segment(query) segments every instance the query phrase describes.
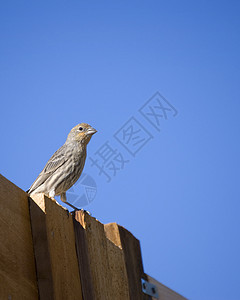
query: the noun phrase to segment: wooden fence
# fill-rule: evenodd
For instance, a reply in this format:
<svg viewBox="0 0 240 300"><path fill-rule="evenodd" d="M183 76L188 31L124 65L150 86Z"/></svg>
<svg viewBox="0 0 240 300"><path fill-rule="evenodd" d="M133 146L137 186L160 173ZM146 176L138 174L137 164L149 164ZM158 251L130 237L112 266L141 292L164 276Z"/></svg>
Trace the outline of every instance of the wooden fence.
<svg viewBox="0 0 240 300"><path fill-rule="evenodd" d="M101 300L148 300L152 299L171 300L184 300L185 298L160 283L151 277L144 273L141 255L140 243L129 231L115 223L103 224L83 211L78 211L71 213L56 202L43 194L38 194L31 198L22 190L0 175L0 300L33 300L37 299L44 300Z"/></svg>

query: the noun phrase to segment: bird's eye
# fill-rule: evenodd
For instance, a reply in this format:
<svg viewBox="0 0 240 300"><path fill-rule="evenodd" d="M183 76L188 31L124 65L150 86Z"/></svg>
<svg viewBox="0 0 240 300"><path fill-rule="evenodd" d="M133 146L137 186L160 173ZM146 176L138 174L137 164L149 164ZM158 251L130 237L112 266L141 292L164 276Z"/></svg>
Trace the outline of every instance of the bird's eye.
<svg viewBox="0 0 240 300"><path fill-rule="evenodd" d="M83 131L83 127L79 127L79 131Z"/></svg>

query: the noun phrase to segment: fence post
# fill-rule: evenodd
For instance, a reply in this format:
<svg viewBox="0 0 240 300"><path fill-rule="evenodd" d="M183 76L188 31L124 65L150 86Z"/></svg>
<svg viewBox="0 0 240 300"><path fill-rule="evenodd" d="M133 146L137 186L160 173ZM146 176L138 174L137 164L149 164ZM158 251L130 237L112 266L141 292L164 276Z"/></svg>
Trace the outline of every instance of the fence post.
<svg viewBox="0 0 240 300"><path fill-rule="evenodd" d="M80 212L78 211L74 211L73 213L72 211L74 229L75 233L75 242L78 260L78 264L79 268L81 282L83 297L84 300L92 300L96 299L94 294L94 290L93 286L91 273L90 266L90 262L89 258L87 241L86 234L85 230L79 221L81 219Z"/></svg>
<svg viewBox="0 0 240 300"><path fill-rule="evenodd" d="M34 255L31 231L30 219L28 201L28 196L25 192L1 175L0 176L0 299L15 299L38 300L38 293Z"/></svg>
<svg viewBox="0 0 240 300"><path fill-rule="evenodd" d="M40 300L56 299L71 300L82 300L82 294L76 249L75 246L75 237L72 217L68 211L54 201L43 194L35 194L30 199L30 209L32 229L35 255L39 288Z"/></svg>
<svg viewBox="0 0 240 300"><path fill-rule="evenodd" d="M126 268L128 284L129 288L130 300L147 300L152 298L142 292L141 278L145 278L145 273L144 275L142 260L140 244L139 240L134 237L130 232L123 227L118 225L115 223L105 224L105 229L106 235L112 242L122 250L124 256L124 260Z"/></svg>

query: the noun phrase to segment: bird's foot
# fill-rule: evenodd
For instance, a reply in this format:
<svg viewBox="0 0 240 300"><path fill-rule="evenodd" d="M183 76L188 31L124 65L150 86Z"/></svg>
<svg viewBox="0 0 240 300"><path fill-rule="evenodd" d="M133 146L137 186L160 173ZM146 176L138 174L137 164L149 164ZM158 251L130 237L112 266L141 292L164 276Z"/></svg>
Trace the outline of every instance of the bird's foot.
<svg viewBox="0 0 240 300"><path fill-rule="evenodd" d="M81 210L81 211L86 213L91 216L93 215L88 211L83 209L81 209Z"/></svg>
<svg viewBox="0 0 240 300"><path fill-rule="evenodd" d="M89 211L82 209L80 209L74 206L68 202L63 202L68 205L74 209L74 211L79 211L79 210L86 213L91 216L92 215Z"/></svg>
<svg viewBox="0 0 240 300"><path fill-rule="evenodd" d="M68 205L74 209L76 211L77 210L81 210L68 202L66 200L64 203Z"/></svg>

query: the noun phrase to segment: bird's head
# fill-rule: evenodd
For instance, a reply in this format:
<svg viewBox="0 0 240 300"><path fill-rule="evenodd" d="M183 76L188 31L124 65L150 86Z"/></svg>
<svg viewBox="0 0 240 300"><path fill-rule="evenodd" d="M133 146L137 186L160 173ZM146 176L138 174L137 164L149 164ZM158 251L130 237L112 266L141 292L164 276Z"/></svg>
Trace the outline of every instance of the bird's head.
<svg viewBox="0 0 240 300"><path fill-rule="evenodd" d="M79 142L82 144L87 145L91 138L93 134L94 134L98 131L92 127L88 124L84 123L81 123L73 127L68 136L67 141L68 142L75 142L73 141Z"/></svg>

